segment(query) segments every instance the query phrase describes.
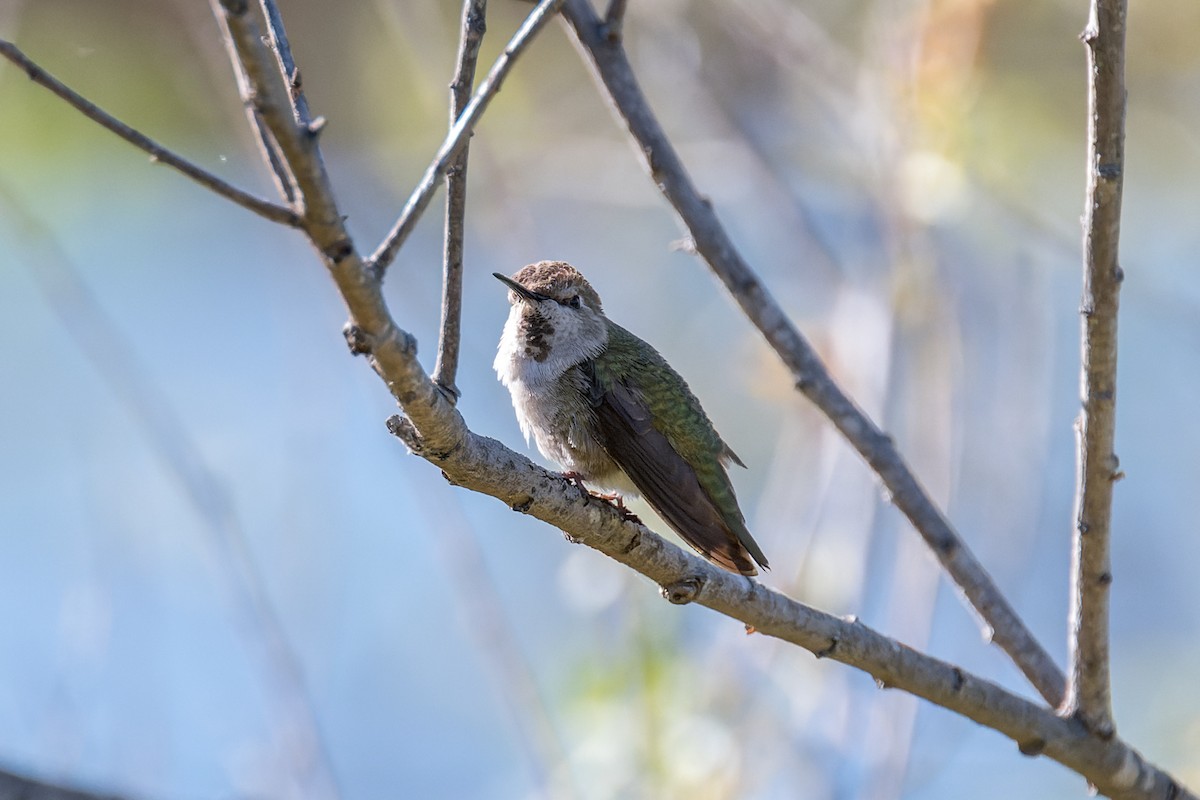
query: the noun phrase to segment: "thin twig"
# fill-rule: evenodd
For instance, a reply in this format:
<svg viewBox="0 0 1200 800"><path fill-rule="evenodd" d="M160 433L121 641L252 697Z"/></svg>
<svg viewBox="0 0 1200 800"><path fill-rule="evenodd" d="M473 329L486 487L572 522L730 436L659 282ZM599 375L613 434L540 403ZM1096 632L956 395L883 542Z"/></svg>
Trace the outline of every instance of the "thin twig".
<svg viewBox="0 0 1200 800"><path fill-rule="evenodd" d="M1123 276L1118 257L1124 162L1126 0L1093 0L1088 24L1082 37L1087 47L1089 86L1087 185L1084 219L1084 263L1082 305L1082 406L1077 422L1077 478L1069 640L1070 678L1065 710L1076 715L1099 736L1112 736L1115 730L1111 706L1109 656L1109 602L1111 581L1110 545L1113 484L1122 476L1114 449L1117 366L1117 330L1119 291Z"/></svg>
<svg viewBox="0 0 1200 800"><path fill-rule="evenodd" d="M240 62L234 61L233 66L236 81L247 119L255 135L255 140L265 163L269 168L277 188L281 195L289 205L294 207L299 203L301 195L296 179L289 167L277 141L272 134L262 115L261 110L253 100L254 90L249 76ZM248 11L244 3L240 3L241 13Z"/></svg>
<svg viewBox="0 0 1200 800"><path fill-rule="evenodd" d="M137 130L122 122L80 95L47 72L29 58L11 42L0 40L0 55L21 68L32 81L46 88L86 116L126 141L150 155L152 161L168 165L217 194L247 209L268 220L291 227L300 227L300 217L289 209L259 198L231 184L173 152Z"/></svg>
<svg viewBox="0 0 1200 800"><path fill-rule="evenodd" d="M221 23L243 100L255 113L251 120L266 127L267 135L278 147L281 160L303 206L303 224L311 239L318 236L340 251L350 246L343 219L338 210L330 182L318 144L319 127L301 125L296 118L290 87L285 85L274 49L265 45L259 20L249 9L248 0L211 0L215 14Z"/></svg>
<svg viewBox="0 0 1200 800"><path fill-rule="evenodd" d="M316 123L312 119L307 100L302 88L301 72L295 62L279 11L275 0L261 0L261 5L272 47L277 59L282 76L288 86L294 114L297 124L307 129Z"/></svg>
<svg viewBox="0 0 1200 800"><path fill-rule="evenodd" d="M460 395L456 380L460 345L465 206L466 200L469 139L446 172L447 195L445 217L442 307L437 357L433 375L434 382L445 391L454 403ZM450 128L454 126L469 101L473 86L479 50L486 28L486 0L464 0L456 74L450 86Z"/></svg>
<svg viewBox="0 0 1200 800"><path fill-rule="evenodd" d="M740 255L706 198L700 195L646 101L622 46L607 39L601 23L587 0L568 0L562 9L608 95L644 155L652 178L679 214L691 235L694 245L793 374L797 388L821 409L881 478L896 505L928 543L959 590L982 619L987 636L1007 653L1049 703L1057 705L1063 698L1065 677L916 479L891 440L853 402L835 382L809 342L800 333Z"/></svg>
<svg viewBox="0 0 1200 800"><path fill-rule="evenodd" d="M558 12L565 0L542 0L526 19L493 65L488 74L454 124L416 188L410 196L399 218L369 261L376 275L382 277L430 201L439 180L465 145L487 106L499 90L505 78L517 59L535 37Z"/></svg>

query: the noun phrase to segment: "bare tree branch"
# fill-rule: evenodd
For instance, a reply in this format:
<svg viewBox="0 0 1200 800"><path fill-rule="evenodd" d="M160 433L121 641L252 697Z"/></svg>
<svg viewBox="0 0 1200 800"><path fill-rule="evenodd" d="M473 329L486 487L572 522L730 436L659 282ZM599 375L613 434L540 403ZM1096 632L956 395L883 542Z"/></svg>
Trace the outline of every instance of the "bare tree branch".
<svg viewBox="0 0 1200 800"><path fill-rule="evenodd" d="M697 253L701 254L793 374L798 389L820 408L882 479L894 502L927 542L961 593L982 619L988 636L1007 654L1048 701L1056 706L1064 695L1065 676L1017 615L1014 609L921 486L891 441L854 403L833 380L820 358L744 261L718 219L709 200L699 193L646 101L622 46L604 35L603 25L587 0L567 0L563 12L615 108L639 146L653 180L679 214L690 233Z"/></svg>
<svg viewBox="0 0 1200 800"><path fill-rule="evenodd" d="M307 99L302 88L301 75L292 55L289 41L286 35L282 19L275 0L261 0L262 10L274 52L283 78L290 90L289 95L292 102L293 111L297 124L304 128L310 128L315 124L324 124L314 122L308 107Z"/></svg>
<svg viewBox="0 0 1200 800"><path fill-rule="evenodd" d="M277 188L281 195L290 206L295 206L299 201L300 195L295 176L291 174L278 143L273 137L258 107L250 99L253 93L249 77L240 63L235 62L233 66L240 97L242 98L245 114L255 134L255 139L264 161L270 169Z"/></svg>
<svg viewBox="0 0 1200 800"><path fill-rule="evenodd" d="M1064 710L1076 715L1099 736L1113 736L1109 665L1109 602L1111 581L1110 546L1113 485L1122 475L1114 448L1117 369L1117 324L1120 286L1123 278L1118 256L1124 161L1126 0L1092 0L1089 23L1082 36L1088 55L1088 134L1087 185L1084 218L1084 264L1082 304L1082 406L1077 422L1077 477L1069 639L1070 677Z"/></svg>
<svg viewBox="0 0 1200 800"><path fill-rule="evenodd" d="M557 13L565 0L542 0L526 19L498 58L466 107L462 110L417 187L410 196L398 220L369 260L374 272L381 277L410 233L431 199L439 180L466 144L480 118L519 56L528 46L533 39Z"/></svg>
<svg viewBox="0 0 1200 800"><path fill-rule="evenodd" d="M52 76L30 59L12 43L0 39L0 55L21 68L32 81L46 88L86 116L126 141L150 155L152 161L168 165L210 190L268 220L291 227L299 227L300 217L291 210L262 199L238 188L173 152L137 130L125 124L83 97Z"/></svg>
<svg viewBox="0 0 1200 800"><path fill-rule="evenodd" d="M445 216L442 309L437 358L432 379L455 402L460 394L456 382L460 341L465 210L467 187L466 178L469 150L469 139L446 172L447 194ZM486 27L486 0L464 0L456 74L450 86L450 128L459 119L471 96L479 50Z"/></svg>
<svg viewBox="0 0 1200 800"><path fill-rule="evenodd" d="M331 186L317 142L317 130L297 124L293 110L290 89L285 87L271 51L263 43L261 26L249 9L248 0L211 0L230 52L243 101L254 110L278 148L283 162L295 184L302 210L303 226L312 238L316 229L324 238L340 233L339 240L330 246L349 247L343 220L338 213Z"/></svg>

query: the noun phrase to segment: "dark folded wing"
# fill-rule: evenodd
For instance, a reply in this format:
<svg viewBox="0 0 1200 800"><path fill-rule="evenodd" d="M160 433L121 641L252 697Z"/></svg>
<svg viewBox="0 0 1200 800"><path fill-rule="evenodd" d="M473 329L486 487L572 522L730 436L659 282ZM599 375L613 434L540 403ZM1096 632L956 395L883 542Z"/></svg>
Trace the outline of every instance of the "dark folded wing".
<svg viewBox="0 0 1200 800"><path fill-rule="evenodd" d="M626 385L617 382L603 390L598 387L593 396L604 448L638 488L649 504L686 542L711 561L727 569L746 575L757 575L757 570L749 554L702 486L693 467L676 452L665 435L653 427L650 409Z"/></svg>

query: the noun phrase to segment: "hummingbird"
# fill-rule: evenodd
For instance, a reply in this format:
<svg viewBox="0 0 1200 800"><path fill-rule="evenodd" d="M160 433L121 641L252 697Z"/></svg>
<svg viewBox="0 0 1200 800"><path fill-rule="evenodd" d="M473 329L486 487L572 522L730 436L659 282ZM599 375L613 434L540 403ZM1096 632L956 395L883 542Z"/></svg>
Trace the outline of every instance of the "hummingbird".
<svg viewBox="0 0 1200 800"><path fill-rule="evenodd" d="M749 577L769 564L747 528L725 467L731 463L746 466L720 436L684 380L650 344L605 317L599 295L577 269L564 261L542 261L525 266L510 278L493 272L508 288L511 307L500 341L494 367L502 384L508 388L522 433L547 458L564 467L567 476L631 497L642 496L681 538L710 562Z"/></svg>

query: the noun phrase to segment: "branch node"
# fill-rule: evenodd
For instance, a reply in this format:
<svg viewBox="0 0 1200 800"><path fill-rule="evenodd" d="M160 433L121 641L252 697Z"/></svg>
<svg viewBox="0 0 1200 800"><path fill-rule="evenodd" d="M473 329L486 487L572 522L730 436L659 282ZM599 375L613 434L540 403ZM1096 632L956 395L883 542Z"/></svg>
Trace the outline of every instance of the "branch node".
<svg viewBox="0 0 1200 800"><path fill-rule="evenodd" d="M603 22L598 25L598 29L601 39L611 46L618 46L623 36L623 27L627 4L627 0L610 0Z"/></svg>
<svg viewBox="0 0 1200 800"><path fill-rule="evenodd" d="M961 668L955 665L952 669L952 676L953 680L952 685L952 690L956 693L961 692L965 685L966 681L965 676Z"/></svg>
<svg viewBox="0 0 1200 800"><path fill-rule="evenodd" d="M959 541L953 538L943 538L936 541L934 544L936 551L946 557L953 555L960 545Z"/></svg>
<svg viewBox="0 0 1200 800"><path fill-rule="evenodd" d="M321 133L327 123L327 118L323 116L319 116L309 121L305 128L305 132L311 137L315 137Z"/></svg>
<svg viewBox="0 0 1200 800"><path fill-rule="evenodd" d="M1116 163L1102 163L1097 165L1096 172L1097 177L1103 180L1110 181L1120 179L1122 170L1121 165Z"/></svg>
<svg viewBox="0 0 1200 800"><path fill-rule="evenodd" d="M669 252L680 252L691 255L697 255L698 252L695 241L691 236L686 236L673 241L668 246Z"/></svg>
<svg viewBox="0 0 1200 800"><path fill-rule="evenodd" d="M523 499L510 504L510 508L514 511L520 513L527 513L533 504L534 500L531 496L528 496Z"/></svg>
<svg viewBox="0 0 1200 800"><path fill-rule="evenodd" d="M435 384L447 401L452 405L456 405L461 396L461 390L453 383L446 383L442 381L436 381Z"/></svg>
<svg viewBox="0 0 1200 800"><path fill-rule="evenodd" d="M1034 757L1041 755L1044 751L1047 743L1044 739L1037 737L1017 742L1020 753L1025 756Z"/></svg>
<svg viewBox="0 0 1200 800"><path fill-rule="evenodd" d="M335 266L344 261L352 255L354 251L352 243L348 240L343 238L335 241L331 244L323 249L322 253Z"/></svg>
<svg viewBox="0 0 1200 800"><path fill-rule="evenodd" d="M661 587L661 595L669 602L676 605L684 605L695 601L705 584L705 578L701 575L694 575Z"/></svg>
<svg viewBox="0 0 1200 800"><path fill-rule="evenodd" d="M818 659L822 659L832 656L840 643L840 640L836 637L832 637L828 645L822 649L813 651L813 655Z"/></svg>
<svg viewBox="0 0 1200 800"><path fill-rule="evenodd" d="M371 349L370 340L365 330L352 321L348 321L344 326L342 332L352 356L367 355L371 354Z"/></svg>
<svg viewBox="0 0 1200 800"><path fill-rule="evenodd" d="M621 547L620 552L622 554L628 554L642 544L642 535L640 529L635 529L632 535L627 543Z"/></svg>
<svg viewBox="0 0 1200 800"><path fill-rule="evenodd" d="M413 423L405 416L397 414L389 417L386 422L388 431L403 442L412 454L420 456L424 455L425 448L422 440Z"/></svg>
<svg viewBox="0 0 1200 800"><path fill-rule="evenodd" d="M220 4L227 14L238 17L244 15L248 10L248 0L220 0Z"/></svg>

